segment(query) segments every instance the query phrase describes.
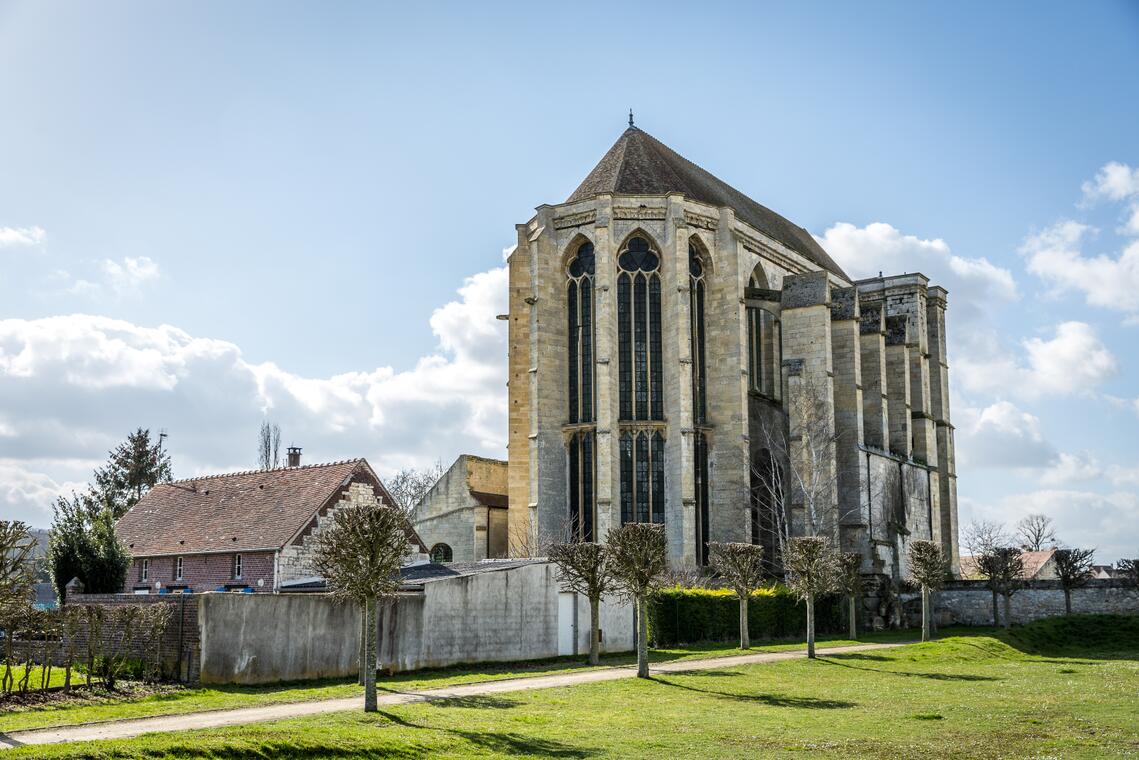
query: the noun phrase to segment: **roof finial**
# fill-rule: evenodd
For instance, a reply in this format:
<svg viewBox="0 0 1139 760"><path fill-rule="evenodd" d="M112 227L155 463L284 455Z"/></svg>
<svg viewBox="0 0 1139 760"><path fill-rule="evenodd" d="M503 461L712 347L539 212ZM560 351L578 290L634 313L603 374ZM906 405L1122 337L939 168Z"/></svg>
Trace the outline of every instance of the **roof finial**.
<svg viewBox="0 0 1139 760"><path fill-rule="evenodd" d="M633 111L630 107L628 123L630 128L634 128L634 120Z"/></svg>

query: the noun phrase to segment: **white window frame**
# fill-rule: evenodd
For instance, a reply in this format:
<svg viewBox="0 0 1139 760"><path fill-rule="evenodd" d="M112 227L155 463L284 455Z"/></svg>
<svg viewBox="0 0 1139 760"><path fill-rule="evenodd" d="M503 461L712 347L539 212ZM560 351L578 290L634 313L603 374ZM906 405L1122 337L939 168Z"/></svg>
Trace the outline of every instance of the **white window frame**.
<svg viewBox="0 0 1139 760"><path fill-rule="evenodd" d="M182 580L184 571L184 558L181 556L177 556L175 563L175 580Z"/></svg>
<svg viewBox="0 0 1139 760"><path fill-rule="evenodd" d="M241 554L234 554L234 574L233 576L235 580L239 580L242 578L243 568L243 558Z"/></svg>
<svg viewBox="0 0 1139 760"><path fill-rule="evenodd" d="M147 582L149 579L149 560L145 558L141 560L141 576L140 580L143 582Z"/></svg>

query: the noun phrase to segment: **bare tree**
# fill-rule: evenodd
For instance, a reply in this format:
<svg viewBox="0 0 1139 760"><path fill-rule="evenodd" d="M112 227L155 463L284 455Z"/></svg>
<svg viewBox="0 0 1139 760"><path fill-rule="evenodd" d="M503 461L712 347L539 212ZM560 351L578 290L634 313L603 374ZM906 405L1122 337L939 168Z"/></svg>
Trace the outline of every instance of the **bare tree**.
<svg viewBox="0 0 1139 760"><path fill-rule="evenodd" d="M1116 577L1121 579L1129 583L1134 587L1139 587L1139 558L1133 559L1121 559L1116 563L1115 571Z"/></svg>
<svg viewBox="0 0 1139 760"><path fill-rule="evenodd" d="M838 555L839 566L838 589L848 599L848 635L851 640L857 640L857 606L862 596L863 582L861 571L862 555L855 552L845 552Z"/></svg>
<svg viewBox="0 0 1139 760"><path fill-rule="evenodd" d="M1057 576L1064 593L1066 614L1072 615L1071 593L1074 588L1084 586L1093 574L1094 549L1058 549L1055 553L1054 557Z"/></svg>
<svg viewBox="0 0 1139 760"><path fill-rule="evenodd" d="M378 600L394 600L400 585L399 571L408 549L404 515L396 509L381 504L362 504L338 509L329 526L320 533L312 562L337 598L354 602L360 606L362 616L366 621L363 662L366 712L375 712L377 708L376 685L376 613Z"/></svg>
<svg viewBox="0 0 1139 760"><path fill-rule="evenodd" d="M739 601L739 625L740 649L750 649L748 606L751 594L761 586L764 577L763 546L742 543L729 543L709 542L709 557L711 566L720 574L725 582L735 593Z"/></svg>
<svg viewBox="0 0 1139 760"><path fill-rule="evenodd" d="M984 554L990 553L997 548L1007 546L1011 543L1011 539L1005 530L1003 525L996 522L981 520L974 520L963 529L961 535L961 541L972 556L978 557Z"/></svg>
<svg viewBox="0 0 1139 760"><path fill-rule="evenodd" d="M618 587L628 597L634 600L637 612L637 646L638 678L649 678L647 655L647 597L657 587L660 578L667 566L667 540L662 525L643 523L629 523L623 526L610 530L606 540L612 563L612 571Z"/></svg>
<svg viewBox="0 0 1139 760"><path fill-rule="evenodd" d="M558 580L569 590L587 597L590 607L590 642L589 661L593 666L599 663L600 626L599 611L601 598L615 588L609 552L605 546L595 543L557 543L550 547L549 558L558 566Z"/></svg>
<svg viewBox="0 0 1139 760"><path fill-rule="evenodd" d="M437 460L433 465L421 468L404 468L398 471L390 478L385 481L385 486L395 502L397 507L410 516L422 499L446 472L441 462Z"/></svg>
<svg viewBox="0 0 1139 760"><path fill-rule="evenodd" d="M1056 544L1058 540L1053 525L1053 520L1045 515L1036 513L1028 515L1016 523L1016 533L1022 547L1026 551L1041 551L1048 547Z"/></svg>
<svg viewBox="0 0 1139 760"><path fill-rule="evenodd" d="M838 555L827 538L822 536L804 536L790 538L783 559L787 585L806 604L807 622L807 640L808 658L815 658L815 603L818 597L836 590L839 576L839 566Z"/></svg>
<svg viewBox="0 0 1139 760"><path fill-rule="evenodd" d="M1011 626L1011 596L1018 590L1023 581L1024 564L1020 548L1004 547L995 549L979 558L978 569L989 582L990 589L1004 598L1004 628ZM998 625L995 601L994 596L994 625Z"/></svg>
<svg viewBox="0 0 1139 760"><path fill-rule="evenodd" d="M32 590L32 583L35 567L33 560L33 553L36 543L25 523L18 521L0 520L0 604L15 603L28 600Z"/></svg>
<svg viewBox="0 0 1139 760"><path fill-rule="evenodd" d="M915 540L910 543L909 554L910 574L914 581L920 585L922 606L922 641L930 641L931 617L931 592L942 587L948 570L948 565L939 545L933 541Z"/></svg>
<svg viewBox="0 0 1139 760"><path fill-rule="evenodd" d="M278 468L280 464L281 431L278 424L263 420L260 427L258 437L258 460L260 469L265 470Z"/></svg>

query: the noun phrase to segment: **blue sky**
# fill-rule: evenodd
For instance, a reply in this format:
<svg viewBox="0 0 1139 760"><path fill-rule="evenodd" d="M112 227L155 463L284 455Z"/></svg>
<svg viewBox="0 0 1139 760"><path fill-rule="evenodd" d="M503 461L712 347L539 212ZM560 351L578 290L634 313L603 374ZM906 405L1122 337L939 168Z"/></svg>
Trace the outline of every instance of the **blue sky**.
<svg viewBox="0 0 1139 760"><path fill-rule="evenodd" d="M851 272L920 270L950 288L951 380L961 459L962 516L1013 520L1034 509L1055 515L1062 540L1099 546L1104 559L1139 552L1139 249L1129 219L1139 201L1139 6L1134 3L785 4L508 4L0 2L0 510L46 526L53 494L79 485L109 447L135 425L168 429L177 475L251 466L256 425L267 414L314 460L366 455L382 471L470 452L501 455L504 436L504 339L492 315L504 309L502 253L536 205L563 201L619 134L630 106L642 127L687 157L813 232Z"/></svg>

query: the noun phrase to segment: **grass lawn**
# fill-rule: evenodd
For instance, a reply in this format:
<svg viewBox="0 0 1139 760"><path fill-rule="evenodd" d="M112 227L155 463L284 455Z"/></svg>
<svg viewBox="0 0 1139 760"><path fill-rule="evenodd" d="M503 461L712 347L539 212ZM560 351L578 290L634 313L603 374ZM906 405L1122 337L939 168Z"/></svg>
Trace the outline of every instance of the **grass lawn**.
<svg viewBox="0 0 1139 760"><path fill-rule="evenodd" d="M89 696L81 690L70 700L22 705L0 701L0 732L4 732L170 714L346 697L363 694L363 690L352 679L266 686L221 686L197 688L178 688L140 697L127 694L118 696L99 691ZM442 687L468 683L541 675L589 668L580 657L518 663L485 664L413 672L379 677L379 689L407 691ZM650 651L650 658L654 663L751 653L803 649L803 642L760 643L745 651L729 644L715 643ZM912 640L915 636L914 631L890 631L867 635L862 641L886 642ZM602 657L602 667L634 664L636 658L630 653ZM857 643L836 637L820 637L823 646ZM51 679L56 682L56 668Z"/></svg>
<svg viewBox="0 0 1139 760"><path fill-rule="evenodd" d="M530 692L466 698L387 708L377 715L349 712L264 724L172 734L154 734L131 740L17 749L7 757L175 758L240 757L454 757L506 755L544 757L907 757L1139 757L1139 618L1080 617L1055 620L989 635L951 636L939 641L883 651L842 654L706 672L668 674L648 680L629 679Z"/></svg>

